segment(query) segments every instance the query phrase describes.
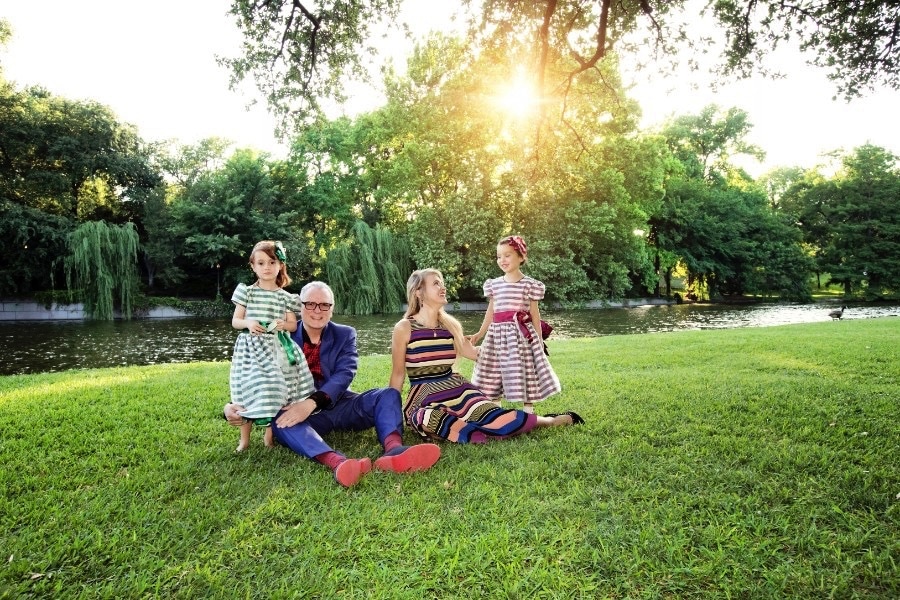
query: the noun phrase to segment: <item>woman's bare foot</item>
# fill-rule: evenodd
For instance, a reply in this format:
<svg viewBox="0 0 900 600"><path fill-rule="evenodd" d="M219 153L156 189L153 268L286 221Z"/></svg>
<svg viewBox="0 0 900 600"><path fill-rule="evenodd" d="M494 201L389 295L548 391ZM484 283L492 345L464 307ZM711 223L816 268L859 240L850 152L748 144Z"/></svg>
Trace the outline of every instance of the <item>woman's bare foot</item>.
<svg viewBox="0 0 900 600"><path fill-rule="evenodd" d="M571 425L574 423L573 419L570 415L566 414L560 414L552 417L553 421L553 426L560 426Z"/></svg>
<svg viewBox="0 0 900 600"><path fill-rule="evenodd" d="M548 414L547 417L552 417L557 425L577 425L586 423L584 419L574 411L568 411L558 414Z"/></svg>

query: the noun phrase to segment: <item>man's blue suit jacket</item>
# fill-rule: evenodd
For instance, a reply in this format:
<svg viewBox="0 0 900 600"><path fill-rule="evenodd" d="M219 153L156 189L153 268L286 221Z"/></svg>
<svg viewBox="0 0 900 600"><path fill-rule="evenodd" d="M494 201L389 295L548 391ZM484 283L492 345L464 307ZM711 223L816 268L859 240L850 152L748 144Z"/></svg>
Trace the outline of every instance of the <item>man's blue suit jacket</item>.
<svg viewBox="0 0 900 600"><path fill-rule="evenodd" d="M357 371L359 359L357 344L357 332L353 327L339 324L330 321L323 330L320 341L320 360L324 381L316 389L327 394L333 404L341 401L345 395L354 396L358 394L349 389ZM303 341L303 324L300 320L297 330L291 336L302 349Z"/></svg>

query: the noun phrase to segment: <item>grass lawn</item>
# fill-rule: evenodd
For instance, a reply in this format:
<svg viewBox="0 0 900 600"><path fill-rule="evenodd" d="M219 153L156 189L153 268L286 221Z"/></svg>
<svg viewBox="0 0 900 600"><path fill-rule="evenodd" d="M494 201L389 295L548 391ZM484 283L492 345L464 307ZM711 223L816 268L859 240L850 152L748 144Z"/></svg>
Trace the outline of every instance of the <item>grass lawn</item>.
<svg viewBox="0 0 900 600"><path fill-rule="evenodd" d="M900 319L886 318L760 328L550 340L551 359L563 383L564 393L538 406L539 413L576 409L588 424L549 430L483 446L444 445L441 461L429 472L402 475L372 472L351 490L336 485L329 471L282 448L266 451L257 431L250 451L235 456L238 433L218 416L228 397L228 363L199 363L0 377L0 598L827 598L900 598ZM379 456L374 432L336 434L328 440L350 456ZM389 356L363 358L356 389L386 384L390 368Z"/></svg>

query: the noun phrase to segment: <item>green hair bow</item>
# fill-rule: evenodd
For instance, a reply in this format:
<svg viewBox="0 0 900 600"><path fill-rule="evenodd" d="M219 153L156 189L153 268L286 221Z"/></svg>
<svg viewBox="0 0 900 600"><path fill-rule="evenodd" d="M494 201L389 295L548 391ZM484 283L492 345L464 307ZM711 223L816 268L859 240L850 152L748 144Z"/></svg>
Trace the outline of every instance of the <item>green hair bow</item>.
<svg viewBox="0 0 900 600"><path fill-rule="evenodd" d="M285 249L281 241L274 241L275 249L275 254L278 259L283 262L286 262L286 254Z"/></svg>

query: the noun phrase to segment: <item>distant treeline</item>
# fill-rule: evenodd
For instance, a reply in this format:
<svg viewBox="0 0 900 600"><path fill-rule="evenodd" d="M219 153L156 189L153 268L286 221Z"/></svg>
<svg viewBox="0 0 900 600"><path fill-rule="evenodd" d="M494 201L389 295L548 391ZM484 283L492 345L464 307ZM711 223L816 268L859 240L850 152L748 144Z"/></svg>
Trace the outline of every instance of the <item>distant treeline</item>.
<svg viewBox="0 0 900 600"><path fill-rule="evenodd" d="M546 283L548 299L571 304L599 298L669 295L672 276L684 277L688 293L701 298L758 293L793 300L809 300L811 276L824 272L849 295L878 297L896 292L900 273L900 172L896 155L868 144L839 157L832 173L784 167L755 179L733 163L734 156L761 153L745 139L752 127L743 111L708 106L697 114L673 118L661 131L639 131L636 104L628 101L612 66L599 67L604 77L581 79L565 110L546 109L539 129L525 116L499 113L479 103L478 66L454 63L453 41L433 38L434 52L416 54L404 76L388 75L386 105L368 114L313 123L294 136L289 156L282 160L214 138L192 145L146 141L102 104L61 98L39 88L22 89L0 77L0 296L25 296L40 291L91 288L102 284L74 271L77 260L133 262L109 268L112 304L125 303L127 294L228 298L237 282L251 280L247 253L259 239L281 239L287 248L289 273L297 284L323 277L336 288L342 313L398 311L409 271L426 266L442 269L454 299L480 300L483 280L496 275L495 246L501 235L521 234L530 244L526 272ZM125 252L105 253L101 235L85 235L84 227L102 222L111 230L126 227Z"/></svg>

